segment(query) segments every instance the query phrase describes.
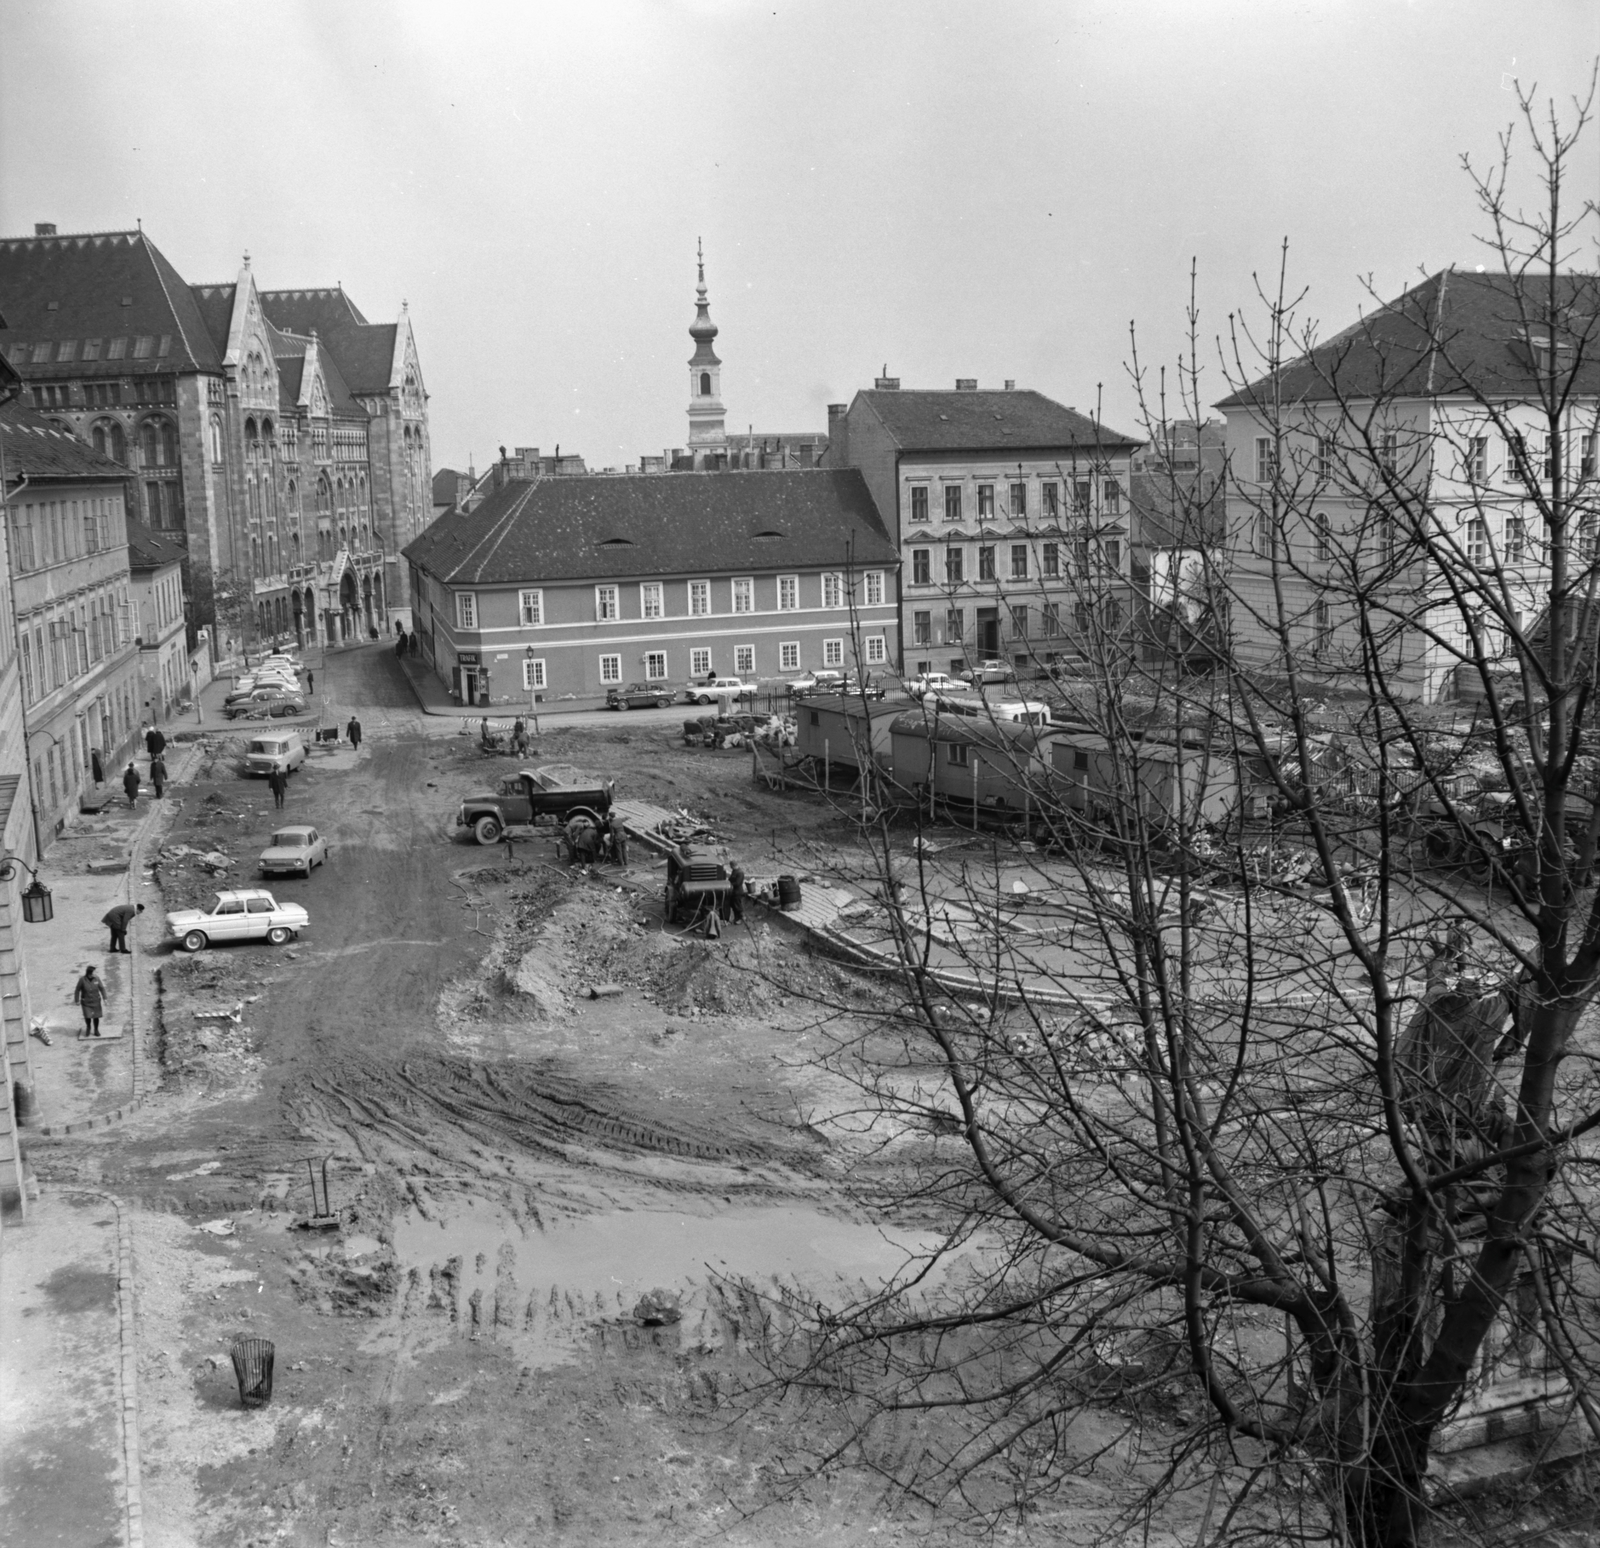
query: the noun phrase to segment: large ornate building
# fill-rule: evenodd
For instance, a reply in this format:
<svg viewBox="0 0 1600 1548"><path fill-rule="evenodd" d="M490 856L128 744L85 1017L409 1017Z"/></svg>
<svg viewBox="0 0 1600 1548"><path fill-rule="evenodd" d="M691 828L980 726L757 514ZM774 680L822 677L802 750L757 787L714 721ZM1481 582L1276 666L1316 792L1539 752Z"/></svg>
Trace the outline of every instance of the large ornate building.
<svg viewBox="0 0 1600 1548"><path fill-rule="evenodd" d="M408 314L389 324L370 324L340 288L261 292L248 259L230 284L188 285L142 231L62 236L42 225L33 237L0 240L0 349L26 380L32 407L128 468L138 514L153 531L184 544L192 626L216 624L219 648L277 634L337 642L386 623L389 610L408 605L407 572L399 553L431 520L427 398Z"/></svg>

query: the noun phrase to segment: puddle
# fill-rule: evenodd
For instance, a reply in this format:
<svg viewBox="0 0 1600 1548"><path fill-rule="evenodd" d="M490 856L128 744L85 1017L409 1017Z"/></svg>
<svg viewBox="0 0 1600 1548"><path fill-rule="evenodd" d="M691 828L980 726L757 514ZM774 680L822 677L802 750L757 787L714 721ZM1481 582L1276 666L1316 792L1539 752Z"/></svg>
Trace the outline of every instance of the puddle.
<svg viewBox="0 0 1600 1548"><path fill-rule="evenodd" d="M712 1216L685 1212L621 1211L527 1227L492 1205L469 1205L440 1223L409 1211L396 1222L395 1247L402 1271L401 1316L443 1314L464 1332L512 1339L535 1362L562 1361L589 1347L593 1323L631 1321L632 1308L644 1292L659 1287L681 1293L684 1312L677 1334L683 1349L719 1343L729 1279L782 1298L801 1292L808 1301L853 1299L900 1271L911 1257L938 1244L934 1235L891 1231L801 1206L729 1210Z"/></svg>

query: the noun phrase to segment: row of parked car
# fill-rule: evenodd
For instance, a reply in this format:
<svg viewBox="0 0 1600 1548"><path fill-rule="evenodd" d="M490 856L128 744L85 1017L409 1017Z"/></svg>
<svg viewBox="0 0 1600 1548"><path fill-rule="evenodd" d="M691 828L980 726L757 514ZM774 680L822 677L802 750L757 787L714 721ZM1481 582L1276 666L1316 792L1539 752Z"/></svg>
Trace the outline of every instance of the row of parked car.
<svg viewBox="0 0 1600 1548"><path fill-rule="evenodd" d="M266 657L246 675L239 678L224 702L224 714L229 719L261 719L286 717L305 713L306 702L301 690L298 663L286 652Z"/></svg>
<svg viewBox="0 0 1600 1548"><path fill-rule="evenodd" d="M680 690L664 682L637 682L609 688L606 697L607 707L618 710L666 707L680 701L688 704L710 705L723 699L752 700L761 692L759 684L733 676L698 679ZM914 696L957 691L968 687L1016 681L1017 673L1011 665L1001 660L985 660L956 677L929 672L907 680L901 686ZM819 669L782 682L791 696L819 693L861 694L862 686L855 674L831 669ZM866 696L875 700L885 697L884 679L869 673L865 687Z"/></svg>

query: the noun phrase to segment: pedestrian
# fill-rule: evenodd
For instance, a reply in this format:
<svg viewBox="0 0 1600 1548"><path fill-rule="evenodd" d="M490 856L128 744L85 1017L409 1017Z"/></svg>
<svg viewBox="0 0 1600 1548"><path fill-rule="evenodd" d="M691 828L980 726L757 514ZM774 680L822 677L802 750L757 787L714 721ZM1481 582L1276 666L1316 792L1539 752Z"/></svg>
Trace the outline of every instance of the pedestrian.
<svg viewBox="0 0 1600 1548"><path fill-rule="evenodd" d="M130 808L135 806L141 782L134 764L130 761L122 779L122 783Z"/></svg>
<svg viewBox="0 0 1600 1548"><path fill-rule="evenodd" d="M163 799L164 790L168 777L168 771L162 753L158 751L152 759L150 769L150 778L153 786L156 799Z"/></svg>
<svg viewBox="0 0 1600 1548"><path fill-rule="evenodd" d="M627 828L614 809L607 813L606 828L609 839L612 857L618 867L625 869L627 865Z"/></svg>
<svg viewBox="0 0 1600 1548"><path fill-rule="evenodd" d="M104 766L101 752L99 748L92 748L91 753L91 766L94 783L98 785L104 783Z"/></svg>
<svg viewBox="0 0 1600 1548"><path fill-rule="evenodd" d="M308 668L306 674L308 695L314 693L314 672Z"/></svg>
<svg viewBox="0 0 1600 1548"><path fill-rule="evenodd" d="M406 653L406 635L402 629L398 635L395 647L395 654L397 658L403 658Z"/></svg>
<svg viewBox="0 0 1600 1548"><path fill-rule="evenodd" d="M413 631L409 637L408 654L413 657L417 656L419 652L419 645L417 633Z"/></svg>
<svg viewBox="0 0 1600 1548"><path fill-rule="evenodd" d="M84 1030L81 1036L101 1038L100 1024L104 1002L104 982L97 977L95 965L89 963L74 987L73 1002L79 1005L84 1019Z"/></svg>
<svg viewBox="0 0 1600 1548"><path fill-rule="evenodd" d="M735 863L729 873L730 890L729 895L729 905L730 919L736 923L743 923L743 901L746 894L746 879L741 867Z"/></svg>
<svg viewBox="0 0 1600 1548"><path fill-rule="evenodd" d="M163 752L167 742L163 732L157 727L151 726L146 733L145 738L147 752L152 758Z"/></svg>
<svg viewBox="0 0 1600 1548"><path fill-rule="evenodd" d="M110 944L108 950L113 953L132 954L127 944L127 933L129 926L138 914L144 911L144 904L121 904L108 911L101 920L110 930Z"/></svg>
<svg viewBox="0 0 1600 1548"><path fill-rule="evenodd" d="M274 768L268 776L268 785L274 797L276 809L283 809L287 785L287 779L282 769Z"/></svg>
<svg viewBox="0 0 1600 1548"><path fill-rule="evenodd" d="M354 749L358 751L362 736L362 728L358 718L353 714L346 727L346 734Z"/></svg>

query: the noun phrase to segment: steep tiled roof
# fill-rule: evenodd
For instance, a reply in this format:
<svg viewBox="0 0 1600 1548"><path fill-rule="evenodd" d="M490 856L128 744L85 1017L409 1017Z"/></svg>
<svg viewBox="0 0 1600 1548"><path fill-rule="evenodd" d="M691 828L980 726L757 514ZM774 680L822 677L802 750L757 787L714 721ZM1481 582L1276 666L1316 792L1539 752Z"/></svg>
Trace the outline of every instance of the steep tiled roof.
<svg viewBox="0 0 1600 1548"><path fill-rule="evenodd" d="M1031 390L873 390L858 391L857 400L867 402L901 450L981 451L1003 449L1102 451L1124 450L1139 443Z"/></svg>
<svg viewBox="0 0 1600 1548"><path fill-rule="evenodd" d="M129 470L97 452L68 432L60 429L15 400L0 406L0 435L4 444L6 477L14 485L24 474L30 481L64 479L127 480Z"/></svg>
<svg viewBox="0 0 1600 1548"><path fill-rule="evenodd" d="M0 308L9 326L0 333L0 347L27 379L221 369L221 354L193 293L144 232L0 239Z"/></svg>
<svg viewBox="0 0 1600 1548"><path fill-rule="evenodd" d="M234 282L223 284L191 285L189 289L219 359L225 357L237 288Z"/></svg>
<svg viewBox="0 0 1600 1548"><path fill-rule="evenodd" d="M448 468L440 468L433 473L431 495L433 505L452 505L458 500L460 483L464 476L456 470Z"/></svg>
<svg viewBox="0 0 1600 1548"><path fill-rule="evenodd" d="M1280 401L1285 404L1346 398L1455 396L1476 391L1492 398L1524 398L1536 393L1534 361L1528 338L1549 339L1546 284L1530 278L1520 286L1506 276L1449 269L1437 273L1277 372L1226 398L1217 407L1230 408ZM1555 333L1563 365L1578 367L1574 389L1582 395L1600 392L1600 275L1575 274L1559 277L1555 304L1565 320Z"/></svg>
<svg viewBox="0 0 1600 1548"><path fill-rule="evenodd" d="M469 513L444 515L404 550L417 567L453 584L507 584L524 581L643 575L703 575L840 566L853 554L855 562L891 566L898 559L860 473L851 469L580 477L508 482Z"/></svg>
<svg viewBox="0 0 1600 1548"><path fill-rule="evenodd" d="M261 299L266 316L278 328L307 337L314 331L336 360L344 380L352 392L383 393L389 389L398 325L369 323L341 288L329 289L277 291L262 292Z"/></svg>
<svg viewBox="0 0 1600 1548"><path fill-rule="evenodd" d="M126 521L128 540L130 569L136 571L154 570L181 563L185 557L185 550L179 545L156 533L140 520L129 513Z"/></svg>

